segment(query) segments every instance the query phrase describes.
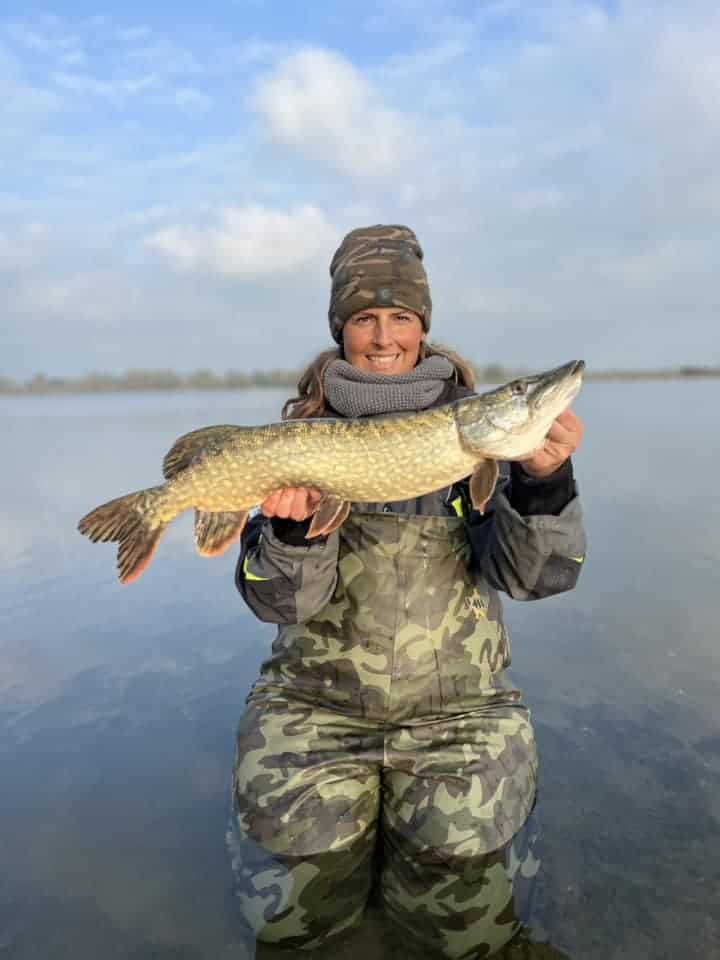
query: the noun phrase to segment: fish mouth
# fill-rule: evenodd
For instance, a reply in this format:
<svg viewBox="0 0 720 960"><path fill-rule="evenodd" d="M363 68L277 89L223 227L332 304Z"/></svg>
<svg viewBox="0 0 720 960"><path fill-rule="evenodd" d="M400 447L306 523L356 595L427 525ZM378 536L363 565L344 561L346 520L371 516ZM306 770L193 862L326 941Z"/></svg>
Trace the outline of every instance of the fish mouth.
<svg viewBox="0 0 720 960"><path fill-rule="evenodd" d="M574 360L555 368L537 376L539 381L561 381L567 378L574 377L582 373L585 368L585 362L582 360Z"/></svg>
<svg viewBox="0 0 720 960"><path fill-rule="evenodd" d="M574 360L532 378L528 386L530 393L529 401L533 409L537 410L549 405L557 408L557 415L570 405L580 389L585 365L584 360Z"/></svg>

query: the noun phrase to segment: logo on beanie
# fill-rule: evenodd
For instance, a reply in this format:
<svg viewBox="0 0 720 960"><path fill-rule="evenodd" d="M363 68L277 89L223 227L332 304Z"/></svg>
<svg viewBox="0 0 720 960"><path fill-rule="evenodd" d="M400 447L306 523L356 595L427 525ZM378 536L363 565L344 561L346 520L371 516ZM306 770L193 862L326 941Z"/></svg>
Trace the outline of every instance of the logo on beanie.
<svg viewBox="0 0 720 960"><path fill-rule="evenodd" d="M377 290L376 296L379 303L384 304L392 304L392 292L390 288L386 287L382 287Z"/></svg>

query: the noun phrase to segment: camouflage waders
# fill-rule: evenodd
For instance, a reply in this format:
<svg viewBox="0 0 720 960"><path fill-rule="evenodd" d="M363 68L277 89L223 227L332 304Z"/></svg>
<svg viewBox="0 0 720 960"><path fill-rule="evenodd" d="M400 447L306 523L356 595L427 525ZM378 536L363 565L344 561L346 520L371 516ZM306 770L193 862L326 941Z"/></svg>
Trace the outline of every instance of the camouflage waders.
<svg viewBox="0 0 720 960"><path fill-rule="evenodd" d="M537 761L528 712L503 673L511 657L498 596L471 567L466 529L461 518L361 512L356 506L340 531L338 578L331 601L308 622L280 626L271 654L252 690L238 730L233 789L235 832L233 859L241 910L260 940L304 949L322 945L360 921L368 895L377 853L384 908L397 925L433 955L472 960L489 955L508 941L520 926L514 909L512 877L524 872L510 843L527 819L534 800Z"/></svg>

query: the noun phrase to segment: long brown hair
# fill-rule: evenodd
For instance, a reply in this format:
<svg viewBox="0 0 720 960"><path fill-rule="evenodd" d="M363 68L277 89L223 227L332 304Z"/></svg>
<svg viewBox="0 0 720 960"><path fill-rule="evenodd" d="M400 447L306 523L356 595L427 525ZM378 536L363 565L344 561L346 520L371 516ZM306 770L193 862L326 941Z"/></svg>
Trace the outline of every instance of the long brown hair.
<svg viewBox="0 0 720 960"><path fill-rule="evenodd" d="M344 358L342 348L338 346L322 352L313 359L301 376L297 387L298 395L287 400L282 408L282 420L319 417L325 416L327 408L323 380L326 367L332 360ZM453 379L455 383L473 389L475 385L475 377L473 367L457 353L448 348L438 344L429 344L424 341L420 344L419 361L431 356L445 356L454 367Z"/></svg>

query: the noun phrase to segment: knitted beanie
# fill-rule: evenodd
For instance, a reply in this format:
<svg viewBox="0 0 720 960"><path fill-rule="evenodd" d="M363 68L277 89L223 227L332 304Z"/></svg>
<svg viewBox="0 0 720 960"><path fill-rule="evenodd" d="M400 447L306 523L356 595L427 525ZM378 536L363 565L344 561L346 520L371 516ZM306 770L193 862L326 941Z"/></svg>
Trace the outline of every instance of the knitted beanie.
<svg viewBox="0 0 720 960"><path fill-rule="evenodd" d="M338 344L342 341L342 329L347 319L356 312L373 307L396 307L414 312L419 316L427 333L430 326L432 304L427 277L422 263L423 252L415 233L404 225L376 225L355 229L346 235L333 257L330 267L332 281L329 314L330 331Z"/></svg>

